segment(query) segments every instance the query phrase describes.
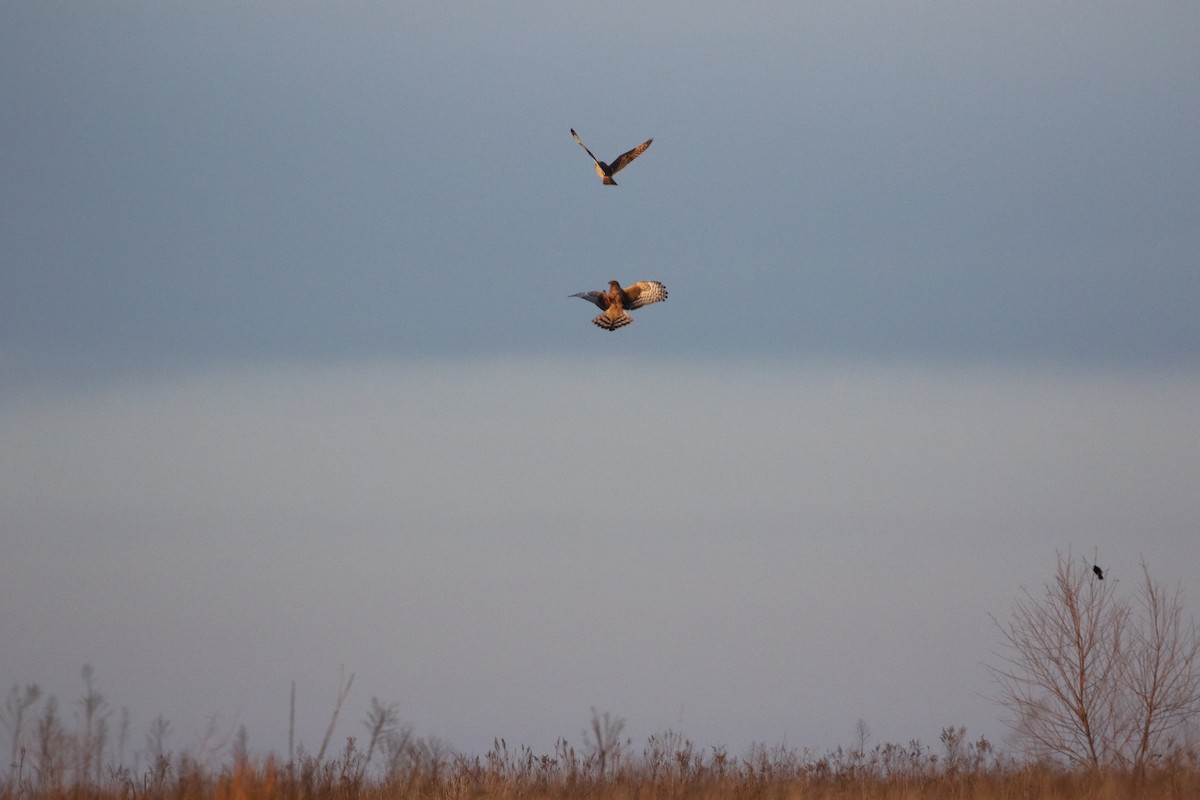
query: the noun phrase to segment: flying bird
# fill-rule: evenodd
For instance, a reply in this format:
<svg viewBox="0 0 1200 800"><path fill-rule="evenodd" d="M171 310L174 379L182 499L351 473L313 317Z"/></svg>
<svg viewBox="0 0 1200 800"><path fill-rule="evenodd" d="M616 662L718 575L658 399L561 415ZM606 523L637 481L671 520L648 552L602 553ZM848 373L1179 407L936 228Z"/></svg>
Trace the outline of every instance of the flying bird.
<svg viewBox="0 0 1200 800"><path fill-rule="evenodd" d="M595 291L576 293L571 297L580 297L593 303L603 311L591 321L605 330L613 331L633 321L628 311L653 303L666 300L668 296L667 288L659 281L640 281L622 289L618 281L611 280L608 291Z"/></svg>
<svg viewBox="0 0 1200 800"><path fill-rule="evenodd" d="M1099 580L1104 580L1104 573L1102 569L1098 565L1094 565L1092 569L1094 573Z"/></svg>
<svg viewBox="0 0 1200 800"><path fill-rule="evenodd" d="M613 177L617 173L623 169L649 147L653 140L652 138L617 157L610 165L597 159L582 141L572 127L570 132L576 141L581 145L596 164L595 171L601 178L604 185L617 185Z"/></svg>

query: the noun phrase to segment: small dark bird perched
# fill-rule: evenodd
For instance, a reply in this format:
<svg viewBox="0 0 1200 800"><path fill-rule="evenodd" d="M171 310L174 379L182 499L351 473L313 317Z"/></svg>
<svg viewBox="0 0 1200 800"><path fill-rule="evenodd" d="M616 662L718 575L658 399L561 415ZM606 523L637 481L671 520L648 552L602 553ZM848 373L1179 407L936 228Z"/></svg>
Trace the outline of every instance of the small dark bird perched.
<svg viewBox="0 0 1200 800"><path fill-rule="evenodd" d="M1103 571L1098 565L1094 565L1092 569L1094 573L1099 580L1104 580L1104 575Z"/></svg>
<svg viewBox="0 0 1200 800"><path fill-rule="evenodd" d="M666 300L668 295L666 287L659 281L639 281L623 289L617 281L609 281L609 291L593 291L577 293L570 296L583 298L601 308L603 312L592 320L594 324L606 330L613 331L634 321L627 312L649 304Z"/></svg>
<svg viewBox="0 0 1200 800"><path fill-rule="evenodd" d="M595 163L595 170L601 178L604 185L617 185L612 176L623 169L649 147L654 139L649 139L637 147L618 156L610 165L597 159L582 141L575 131L571 129L571 134L575 139L585 150Z"/></svg>

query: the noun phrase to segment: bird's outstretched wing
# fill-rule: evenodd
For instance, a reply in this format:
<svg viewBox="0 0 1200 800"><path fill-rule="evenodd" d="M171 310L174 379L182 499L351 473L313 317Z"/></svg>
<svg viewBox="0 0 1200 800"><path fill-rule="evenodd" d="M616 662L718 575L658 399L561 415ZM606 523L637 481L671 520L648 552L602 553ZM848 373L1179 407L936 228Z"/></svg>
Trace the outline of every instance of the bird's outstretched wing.
<svg viewBox="0 0 1200 800"><path fill-rule="evenodd" d="M652 137L640 145L616 158L610 165L611 172L615 174L619 172L646 150L651 144L653 140Z"/></svg>
<svg viewBox="0 0 1200 800"><path fill-rule="evenodd" d="M579 297L593 303L602 309L608 309L608 303L606 293L599 291L589 291L574 294L570 297Z"/></svg>
<svg viewBox="0 0 1200 800"><path fill-rule="evenodd" d="M666 300L668 296L668 292L664 284L658 281L639 281L624 289L630 301L627 308L636 309L649 304Z"/></svg>
<svg viewBox="0 0 1200 800"><path fill-rule="evenodd" d="M573 128L570 131L573 137L588 154L598 166L601 163L588 148L587 148Z"/></svg>

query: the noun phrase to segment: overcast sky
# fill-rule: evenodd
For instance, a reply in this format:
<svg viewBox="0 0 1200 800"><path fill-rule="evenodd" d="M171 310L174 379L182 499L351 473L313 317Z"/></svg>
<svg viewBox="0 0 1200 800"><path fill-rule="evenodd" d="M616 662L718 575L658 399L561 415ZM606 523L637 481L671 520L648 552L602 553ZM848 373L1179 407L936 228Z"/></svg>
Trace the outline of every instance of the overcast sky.
<svg viewBox="0 0 1200 800"><path fill-rule="evenodd" d="M668 727L740 754L752 741L821 749L850 741L861 717L881 740L932 742L951 723L999 740L1003 732L986 667L1000 644L990 618L1051 577L1057 551L1097 559L1130 591L1141 561L1200 601L1200 7L1186 3L910 3L620 4L0 2L0 688L34 682L69 704L86 662L113 708L129 707L135 745L158 713L172 721L175 748L194 747L207 721L246 726L253 750L286 748L289 683L298 682L298 738L315 751L333 706L340 666L357 676L337 734L359 736L371 695L396 704L418 733L480 752L498 735L547 751L560 735L578 742L592 707L626 719L635 742ZM671 295L613 334L588 324L597 309L568 296L610 281L663 280ZM655 144L606 188L568 129L606 160L653 136Z"/></svg>

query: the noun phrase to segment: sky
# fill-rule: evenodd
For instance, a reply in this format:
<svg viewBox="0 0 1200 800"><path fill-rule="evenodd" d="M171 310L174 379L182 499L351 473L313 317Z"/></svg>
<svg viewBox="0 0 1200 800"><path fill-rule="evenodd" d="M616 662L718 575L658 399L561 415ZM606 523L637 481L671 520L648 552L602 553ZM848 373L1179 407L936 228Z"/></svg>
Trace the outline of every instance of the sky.
<svg viewBox="0 0 1200 800"><path fill-rule="evenodd" d="M548 752L560 736L579 743L593 708L623 719L634 744L668 728L739 754L755 742L821 750L851 741L860 718L878 741L934 741L945 725L1004 740L990 672L1013 601L1051 579L1059 552L1100 562L1130 592L1144 562L1156 578L1185 588L1191 614L1200 610L1200 169L1200 7L1182 3L908 3L604 4L213 2L0 2L0 641L0 689L34 682L72 709L86 663L113 711L127 707L135 746L158 714L171 721L175 749L196 749L206 727L245 728L257 753L286 748L290 684L297 684L297 740L315 752L333 709L340 674L355 676L336 734L361 737L371 697L394 704L417 734L480 753L498 736ZM588 324L597 309L568 296L611 281L663 280L671 295L613 334ZM603 160L655 138L614 187L603 187L570 128Z"/></svg>

